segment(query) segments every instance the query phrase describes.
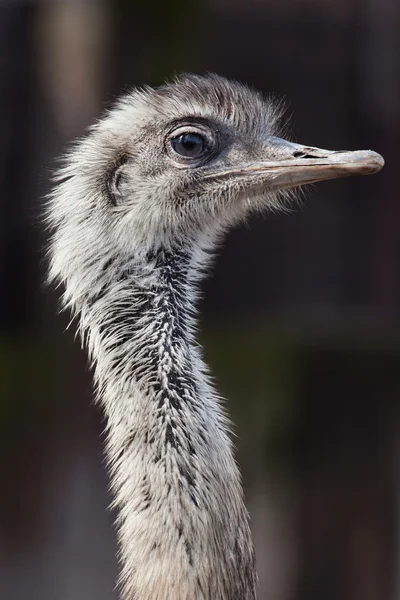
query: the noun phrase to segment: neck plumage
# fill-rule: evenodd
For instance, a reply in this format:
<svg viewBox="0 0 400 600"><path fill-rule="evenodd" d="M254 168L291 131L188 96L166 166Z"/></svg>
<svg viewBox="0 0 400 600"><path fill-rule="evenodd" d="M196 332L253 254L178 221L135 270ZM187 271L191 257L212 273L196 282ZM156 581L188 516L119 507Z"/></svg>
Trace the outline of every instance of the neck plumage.
<svg viewBox="0 0 400 600"><path fill-rule="evenodd" d="M193 309L197 273L194 249L174 250L163 249L120 263L109 261L104 266L104 282L92 291L81 312L81 322L94 363L99 396L106 412L108 437L107 451L116 506L119 510L118 525L122 567L121 583L125 600L253 600L255 596L254 554L238 471L227 432L227 423L216 396L205 375L205 368L193 339Z"/></svg>

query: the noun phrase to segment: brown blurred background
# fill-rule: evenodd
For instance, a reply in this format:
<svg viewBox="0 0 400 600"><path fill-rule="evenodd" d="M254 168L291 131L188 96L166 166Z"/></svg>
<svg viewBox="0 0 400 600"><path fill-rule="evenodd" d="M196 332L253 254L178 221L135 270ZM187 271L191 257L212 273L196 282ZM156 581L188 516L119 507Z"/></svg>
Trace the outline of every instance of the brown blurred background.
<svg viewBox="0 0 400 600"><path fill-rule="evenodd" d="M249 227L232 231L207 283L202 304L201 338L220 390L229 398L229 409L237 426L238 459L241 464L257 549L261 600L398 600L400 596L400 207L398 181L400 134L400 3L396 0L151 0L36 1L2 0L0 8L0 457L0 597L5 600L115 600L116 561L114 535L102 449L102 416L92 402L91 380L84 353L74 341L74 329L64 332L68 316L57 316L57 293L45 289L44 233L39 217L57 155L123 91L136 84L157 84L179 71L217 72L287 99L293 141L334 149L374 148L385 156L387 165L379 176L324 183L308 191L305 205L292 214L253 218Z"/></svg>

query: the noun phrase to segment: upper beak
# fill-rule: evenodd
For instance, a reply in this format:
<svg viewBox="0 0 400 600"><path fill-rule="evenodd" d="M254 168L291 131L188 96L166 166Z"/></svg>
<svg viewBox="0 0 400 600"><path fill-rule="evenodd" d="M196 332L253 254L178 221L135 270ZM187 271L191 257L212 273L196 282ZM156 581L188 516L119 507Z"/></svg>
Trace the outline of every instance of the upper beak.
<svg viewBox="0 0 400 600"><path fill-rule="evenodd" d="M268 188L274 189L290 188L325 180L354 175L367 175L379 172L384 164L384 158L379 154L370 150L354 151L333 151L297 144L279 138L271 137L268 140L268 153L273 159L262 160L230 171L230 174L245 175L258 174L263 178L268 176Z"/></svg>

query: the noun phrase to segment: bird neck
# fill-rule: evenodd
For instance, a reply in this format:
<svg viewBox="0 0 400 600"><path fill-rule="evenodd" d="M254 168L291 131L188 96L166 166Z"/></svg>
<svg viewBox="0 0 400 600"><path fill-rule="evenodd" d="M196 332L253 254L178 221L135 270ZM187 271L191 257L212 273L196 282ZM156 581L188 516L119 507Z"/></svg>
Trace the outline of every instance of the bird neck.
<svg viewBox="0 0 400 600"><path fill-rule="evenodd" d="M193 309L200 250L192 247L160 248L119 264L107 265L106 271L113 276L94 291L82 313L82 326L87 330L100 398L108 418L108 438L107 451L116 506L119 510L119 537L121 550L123 598L127 600L209 600L253 600L255 596L254 555L240 480L227 431L227 423L217 398L205 374L205 367L193 339Z"/></svg>

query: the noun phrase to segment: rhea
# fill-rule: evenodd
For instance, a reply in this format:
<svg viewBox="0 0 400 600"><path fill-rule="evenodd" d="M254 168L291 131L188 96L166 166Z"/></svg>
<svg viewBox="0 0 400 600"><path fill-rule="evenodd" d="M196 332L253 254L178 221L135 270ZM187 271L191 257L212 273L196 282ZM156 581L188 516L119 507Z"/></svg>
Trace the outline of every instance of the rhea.
<svg viewBox="0 0 400 600"><path fill-rule="evenodd" d="M235 461L228 422L221 400L210 381L195 335L195 309L199 283L221 234L254 211L274 211L292 202L291 190L304 184L348 175L376 173L383 165L382 156L370 151L334 152L292 143L279 138L279 111L258 93L241 84L213 75L205 77L186 75L157 89L146 88L129 92L71 149L58 173L48 207L48 218L52 227L50 279L64 285L63 304L78 318L79 329L93 365L97 396L106 414L107 455L117 519L121 566L121 593L123 600L254 600L257 582L254 551L238 468Z"/></svg>

